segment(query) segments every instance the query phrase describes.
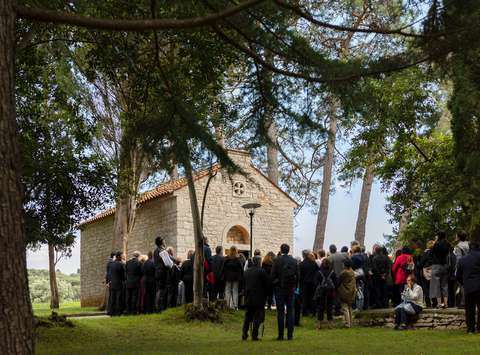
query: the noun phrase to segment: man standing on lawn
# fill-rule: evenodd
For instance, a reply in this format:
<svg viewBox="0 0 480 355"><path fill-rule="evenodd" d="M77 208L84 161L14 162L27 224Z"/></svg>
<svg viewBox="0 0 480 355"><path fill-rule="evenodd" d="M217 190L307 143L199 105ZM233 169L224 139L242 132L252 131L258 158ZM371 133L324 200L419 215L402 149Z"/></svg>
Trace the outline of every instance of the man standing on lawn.
<svg viewBox="0 0 480 355"><path fill-rule="evenodd" d="M122 314L123 310L123 296L125 276L125 266L122 260L123 252L117 252L115 256L115 261L110 267L111 278L110 285L110 294L111 298L109 314L113 316L117 315L118 316Z"/></svg>
<svg viewBox="0 0 480 355"><path fill-rule="evenodd" d="M252 260L252 266L247 269L244 274L246 311L244 320L242 338L245 341L248 337L248 331L251 323L253 323L251 336L254 341L258 341L258 331L261 323L263 323L265 318L265 305L268 293L270 280L265 270L261 268L262 257L256 255Z"/></svg>
<svg viewBox="0 0 480 355"><path fill-rule="evenodd" d="M139 291L140 287L140 280L142 276L142 266L139 260L140 252L135 251L132 258L126 263L126 314L137 314L138 310L137 308Z"/></svg>
<svg viewBox="0 0 480 355"><path fill-rule="evenodd" d="M275 295L277 311L278 333L277 340L284 340L285 310L286 309L287 336L288 340L293 340L294 320L294 291L297 286L299 278L299 270L297 261L292 256L288 255L290 247L286 244L282 244L280 248L281 255L274 260L272 268L272 273L271 278L273 282L275 290Z"/></svg>
<svg viewBox="0 0 480 355"><path fill-rule="evenodd" d="M470 252L459 260L457 267L456 274L457 281L463 286L465 294L465 313L468 333L480 332L480 227L477 227L476 233L472 235L472 240L470 243ZM476 309L478 313L477 318L477 323L475 328L476 314Z"/></svg>

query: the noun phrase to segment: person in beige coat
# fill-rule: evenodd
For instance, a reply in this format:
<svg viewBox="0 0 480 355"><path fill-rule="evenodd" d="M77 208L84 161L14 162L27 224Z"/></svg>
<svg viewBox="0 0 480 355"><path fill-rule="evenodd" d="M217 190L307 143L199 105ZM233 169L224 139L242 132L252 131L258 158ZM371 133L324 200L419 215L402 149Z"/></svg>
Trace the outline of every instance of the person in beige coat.
<svg viewBox="0 0 480 355"><path fill-rule="evenodd" d="M345 326L349 328L352 326L352 305L355 299L356 289L356 283L355 274L352 268L353 265L351 259L344 259L344 269L338 277L338 284L337 291L345 321Z"/></svg>

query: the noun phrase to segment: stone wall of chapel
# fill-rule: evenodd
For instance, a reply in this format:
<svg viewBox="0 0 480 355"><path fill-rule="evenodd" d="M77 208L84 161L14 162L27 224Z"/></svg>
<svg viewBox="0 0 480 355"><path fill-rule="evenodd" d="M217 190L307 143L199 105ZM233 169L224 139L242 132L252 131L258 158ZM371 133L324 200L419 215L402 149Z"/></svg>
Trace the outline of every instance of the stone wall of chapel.
<svg viewBox="0 0 480 355"><path fill-rule="evenodd" d="M253 238L253 248L261 250L263 255L269 251L277 252L281 243L286 243L293 247L293 212L295 205L287 196L250 166L250 158L242 153L235 153L234 160L250 175L246 177L238 174L230 177L225 173L218 172L211 182L207 194L204 216L204 234L208 237L212 251L218 244L228 248L231 244L226 241L228 230L238 224L250 232L250 218L241 206L246 203L257 202L263 206L256 211L254 219ZM177 254L184 258L188 250L194 248L193 231L193 226L187 188L175 192L178 203L178 244ZM208 179L204 178L195 182L198 202L201 213L203 195ZM244 186L244 192L240 198L234 192L235 182L242 182ZM249 245L236 245L242 250L249 250Z"/></svg>
<svg viewBox="0 0 480 355"><path fill-rule="evenodd" d="M113 215L87 225L81 230L81 256L80 260L81 274L81 306L95 306L101 304L104 296L104 284L107 260L111 252L114 216ZM176 210L177 206L175 196L151 200L137 208L136 222L132 233L129 239L127 259L131 257L131 253L137 250L144 254L155 248L154 240L157 235L165 237L167 246L177 247L176 239L177 227Z"/></svg>

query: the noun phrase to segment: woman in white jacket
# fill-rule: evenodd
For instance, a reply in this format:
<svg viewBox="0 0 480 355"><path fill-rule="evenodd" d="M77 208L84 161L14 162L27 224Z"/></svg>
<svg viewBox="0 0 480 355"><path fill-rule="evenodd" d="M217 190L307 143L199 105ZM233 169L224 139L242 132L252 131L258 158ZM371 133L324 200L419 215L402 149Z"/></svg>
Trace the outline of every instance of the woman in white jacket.
<svg viewBox="0 0 480 355"><path fill-rule="evenodd" d="M413 274L408 276L406 285L402 294L402 303L398 305L395 309L395 330L402 329L400 330L406 329L406 324L409 316L418 315L422 311L424 306L423 299L423 289L416 283L416 279Z"/></svg>

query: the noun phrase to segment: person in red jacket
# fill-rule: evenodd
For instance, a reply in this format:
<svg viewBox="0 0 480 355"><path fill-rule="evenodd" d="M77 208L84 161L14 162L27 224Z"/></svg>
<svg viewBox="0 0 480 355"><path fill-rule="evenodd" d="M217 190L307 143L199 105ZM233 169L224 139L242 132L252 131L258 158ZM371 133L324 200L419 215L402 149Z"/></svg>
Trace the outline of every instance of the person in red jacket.
<svg viewBox="0 0 480 355"><path fill-rule="evenodd" d="M412 253L409 247L405 246L402 249L402 253L396 258L392 268L392 272L394 280L395 285L394 292L394 306L397 306L401 301L401 294L407 282L407 277L414 272L414 264L413 260Z"/></svg>

